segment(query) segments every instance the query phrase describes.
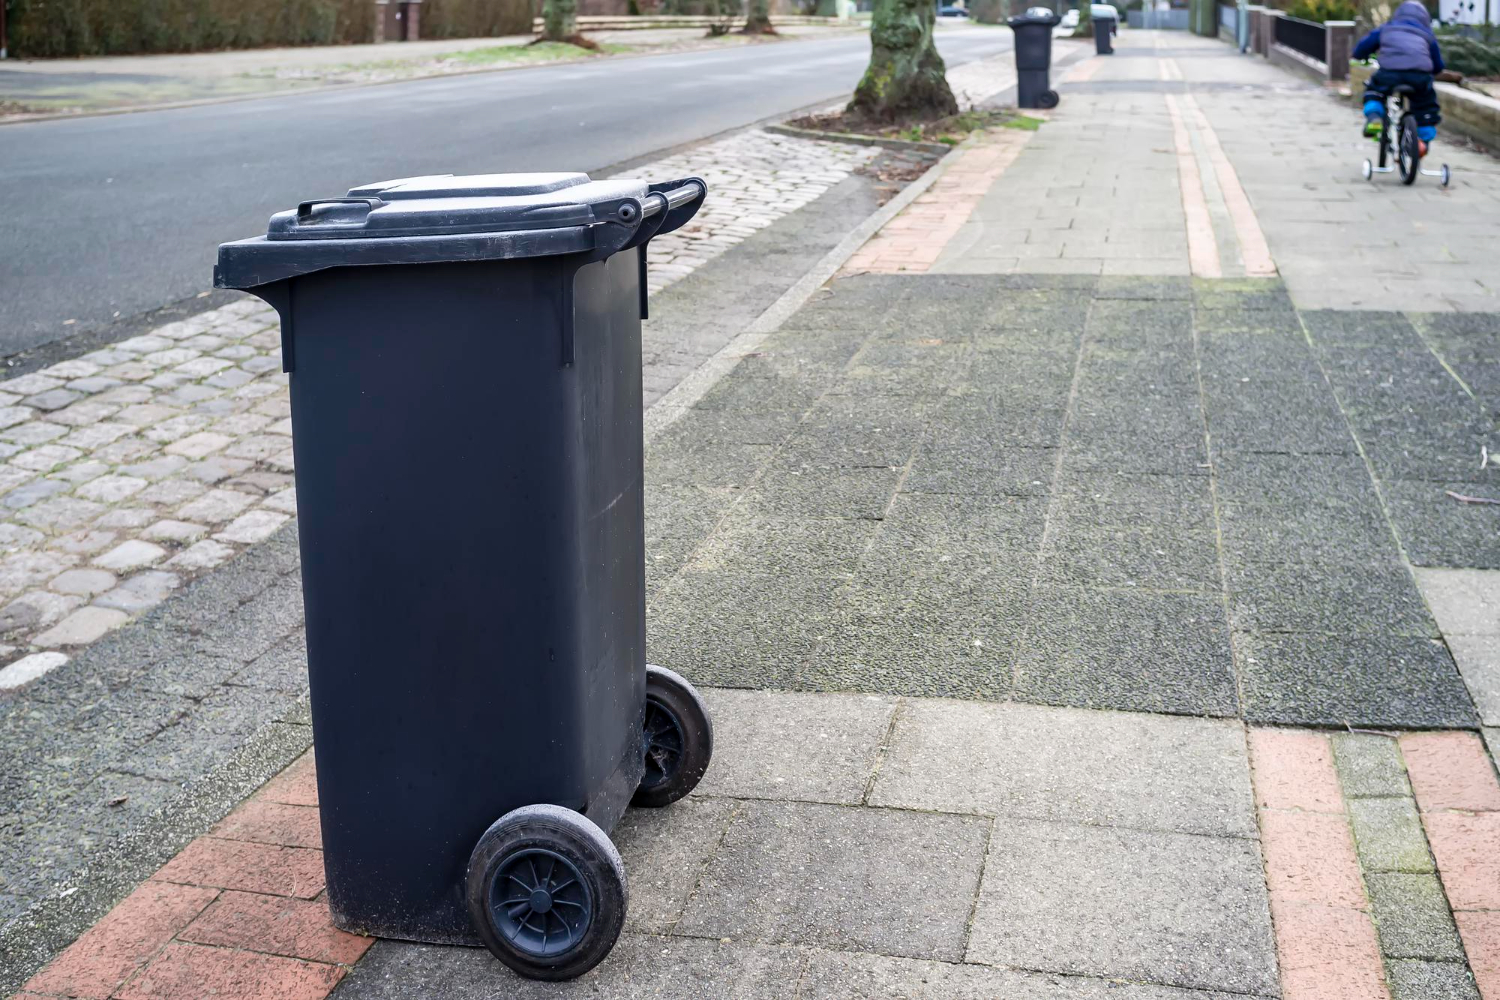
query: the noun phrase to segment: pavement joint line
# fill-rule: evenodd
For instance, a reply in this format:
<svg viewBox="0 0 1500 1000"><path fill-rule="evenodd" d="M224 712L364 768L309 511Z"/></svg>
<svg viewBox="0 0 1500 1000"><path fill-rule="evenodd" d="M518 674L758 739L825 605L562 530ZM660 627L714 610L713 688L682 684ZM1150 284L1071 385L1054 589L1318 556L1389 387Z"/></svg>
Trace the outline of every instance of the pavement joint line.
<svg viewBox="0 0 1500 1000"><path fill-rule="evenodd" d="M731 829L744 810L738 801L729 811L720 830L713 850L704 853L691 889L683 898L682 904L675 916L667 925L666 936L691 936L678 934L677 927L701 889L703 881L714 858L718 856L722 851Z"/></svg>
<svg viewBox="0 0 1500 1000"><path fill-rule="evenodd" d="M1464 935L1462 923L1458 919L1459 910L1452 903L1452 879L1468 877L1468 871L1454 873L1451 867L1446 868L1432 842L1433 833L1429 818L1434 812L1473 816L1472 811L1448 809L1428 809L1424 800L1428 787L1427 782L1411 780L1411 763L1407 753L1409 742L1425 735L1454 736L1461 739L1467 736L1476 741L1480 756L1489 769L1487 775L1491 788L1500 790L1493 762L1485 752L1480 737L1460 731L1429 731L1425 733L1409 733L1395 739L1396 752L1403 762L1407 779L1404 795L1393 797L1410 803L1420 819L1419 832L1432 863L1432 870L1437 878L1449 916L1459 940L1462 958L1442 960L1448 964L1463 965L1478 983L1481 995L1487 998L1486 984L1477 970L1471 951L1476 942ZM1382 946L1388 964L1409 956L1391 954ZM1452 757L1448 755L1443 763L1452 763ZM1426 961L1439 961L1427 956Z"/></svg>
<svg viewBox="0 0 1500 1000"><path fill-rule="evenodd" d="M1406 318L1423 344L1438 362L1470 398L1478 402L1478 398L1474 391L1451 365L1431 339L1426 330L1427 323L1422 319L1421 314L1407 313Z"/></svg>
<svg viewBox="0 0 1500 1000"><path fill-rule="evenodd" d="M983 893L985 878L994 844L995 818L986 824L984 848L980 856L980 862L969 907L964 926L963 938L959 954L967 958L971 951L973 931Z"/></svg>
<svg viewBox="0 0 1500 1000"><path fill-rule="evenodd" d="M872 767L861 796L861 805L868 806L883 765L894 742L897 728L908 699L903 696L897 698L885 731L877 746Z"/></svg>
<svg viewBox="0 0 1500 1000"><path fill-rule="evenodd" d="M1295 315L1313 359L1334 403L1338 410L1372 485L1381 510L1382 520L1399 553L1400 559L1430 616L1432 609L1422 589L1402 536L1393 518L1384 483L1377 473L1363 441L1357 431L1341 393L1330 377L1317 343L1302 311L1295 309ZM1445 636L1442 641L1455 665L1454 669L1468 691L1468 682L1458 670Z"/></svg>
<svg viewBox="0 0 1500 1000"><path fill-rule="evenodd" d="M1072 373L1069 388L1057 434L1057 453L1049 482L1048 500L1043 516L1042 532L1033 559L1031 589L1034 593L1040 585L1049 543L1063 495L1056 487L1062 478L1067 448L1067 434L1076 410L1089 340L1089 322L1093 315L1097 298L1091 296L1076 340ZM1010 691L1012 698L1020 683L1021 664L1026 645L1030 637L1030 620L1022 623L1012 656L1011 665Z"/></svg>
<svg viewBox="0 0 1500 1000"><path fill-rule="evenodd" d="M1223 533L1222 506L1219 498L1217 476L1214 464L1214 440L1209 418L1209 406L1203 380L1203 356L1196 303L1190 309L1190 327L1194 359L1195 380L1198 392L1198 409L1204 437L1205 457L1208 467L1208 482L1214 529L1214 543L1220 583L1220 593L1225 620L1231 630L1229 648L1234 673L1237 705L1241 718L1245 714L1247 703L1244 681L1244 666L1240 643L1234 641L1234 619ZM1246 735L1248 747L1248 726Z"/></svg>

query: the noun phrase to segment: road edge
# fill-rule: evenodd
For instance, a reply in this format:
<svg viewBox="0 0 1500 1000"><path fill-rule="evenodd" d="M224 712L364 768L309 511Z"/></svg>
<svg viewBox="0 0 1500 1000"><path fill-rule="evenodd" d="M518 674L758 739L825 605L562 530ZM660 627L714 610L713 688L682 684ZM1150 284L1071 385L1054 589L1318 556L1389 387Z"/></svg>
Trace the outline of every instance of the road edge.
<svg viewBox="0 0 1500 1000"><path fill-rule="evenodd" d="M445 73L436 73L386 80L378 80L293 87L280 91L201 98L191 100L73 112L59 112L25 116L0 116L0 127L104 117L209 106L316 93L332 92L467 76L586 63L604 60L623 60L710 50L713 46L693 45L686 48L657 52L610 53L561 59L544 63L480 67ZM777 43L806 41L815 36L780 36Z"/></svg>

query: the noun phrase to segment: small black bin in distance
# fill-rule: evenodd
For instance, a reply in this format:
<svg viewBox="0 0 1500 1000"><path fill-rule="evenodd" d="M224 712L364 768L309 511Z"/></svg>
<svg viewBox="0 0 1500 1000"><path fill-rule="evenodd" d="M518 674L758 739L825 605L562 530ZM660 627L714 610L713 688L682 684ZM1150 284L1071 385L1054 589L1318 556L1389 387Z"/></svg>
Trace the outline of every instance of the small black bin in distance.
<svg viewBox="0 0 1500 1000"><path fill-rule="evenodd" d="M607 836L629 803L664 806L696 785L711 752L711 722L691 684L645 662L641 324L645 308L646 243L690 220L707 194L703 181L593 181L581 173L419 177L354 188L344 198L308 202L272 218L267 236L221 245L214 284L259 294L281 314L284 368L289 372L311 698L328 897L336 924L352 931L434 943L483 944L522 975L556 980L582 974L608 954L623 922L627 893L623 868Z"/></svg>
<svg viewBox="0 0 1500 1000"><path fill-rule="evenodd" d="M1021 108L1052 108L1058 104L1058 94L1050 88L1049 76L1052 42L1052 32L1062 19L1048 8L1032 7L1023 14L1009 19L1008 23L1014 33L1015 57L1018 77L1017 88L1017 105Z"/></svg>

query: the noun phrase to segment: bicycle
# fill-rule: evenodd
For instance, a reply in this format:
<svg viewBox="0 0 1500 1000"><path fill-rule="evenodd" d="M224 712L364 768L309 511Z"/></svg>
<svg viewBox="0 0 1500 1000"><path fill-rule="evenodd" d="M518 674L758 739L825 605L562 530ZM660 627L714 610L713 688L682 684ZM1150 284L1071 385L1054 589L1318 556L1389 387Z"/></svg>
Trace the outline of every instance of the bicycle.
<svg viewBox="0 0 1500 1000"><path fill-rule="evenodd" d="M1418 175L1441 177L1440 186L1449 187L1451 176L1450 167L1445 163L1437 170L1421 168L1422 153L1416 117L1409 107L1409 99L1414 90L1408 85L1397 85L1392 96L1397 102L1399 111L1395 149L1396 166L1388 165L1392 150L1391 133L1391 117L1388 104L1382 115L1382 125L1379 137L1378 166L1366 157L1362 168L1363 178L1370 182L1374 174L1398 171L1403 185L1413 185Z"/></svg>

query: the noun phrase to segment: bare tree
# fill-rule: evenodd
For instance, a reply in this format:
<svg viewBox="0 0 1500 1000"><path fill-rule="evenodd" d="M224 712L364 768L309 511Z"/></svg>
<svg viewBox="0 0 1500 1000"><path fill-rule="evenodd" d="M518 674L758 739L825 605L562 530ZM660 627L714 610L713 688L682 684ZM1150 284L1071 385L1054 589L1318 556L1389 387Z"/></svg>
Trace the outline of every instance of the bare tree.
<svg viewBox="0 0 1500 1000"><path fill-rule="evenodd" d="M742 30L746 34L774 34L775 30L771 22L770 13L770 0L749 0L747 10L746 22Z"/></svg>
<svg viewBox="0 0 1500 1000"><path fill-rule="evenodd" d="M907 119L935 119L958 113L957 102L946 80L944 63L934 45L935 4L930 0L875 0L871 33L872 50L870 63L847 110L883 121Z"/></svg>
<svg viewBox="0 0 1500 1000"><path fill-rule="evenodd" d="M543 25L542 41L565 42L574 42L578 36L576 22L577 0L544 0L542 9Z"/></svg>

